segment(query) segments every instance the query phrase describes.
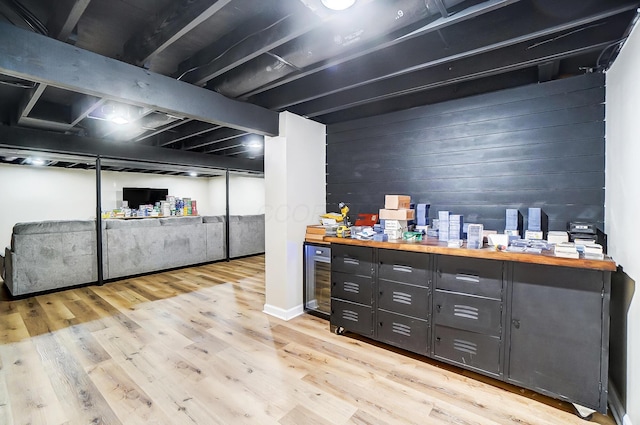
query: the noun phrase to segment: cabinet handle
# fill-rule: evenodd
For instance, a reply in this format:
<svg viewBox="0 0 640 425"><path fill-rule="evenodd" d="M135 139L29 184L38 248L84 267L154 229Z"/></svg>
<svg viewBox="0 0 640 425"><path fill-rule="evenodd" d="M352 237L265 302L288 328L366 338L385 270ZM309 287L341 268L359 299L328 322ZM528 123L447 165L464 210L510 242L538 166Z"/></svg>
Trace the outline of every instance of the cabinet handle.
<svg viewBox="0 0 640 425"><path fill-rule="evenodd" d="M441 338L440 337L436 337L436 342L439 343L441 342Z"/></svg>
<svg viewBox="0 0 640 425"><path fill-rule="evenodd" d="M393 270L398 272L411 273L412 271L412 267L410 266L400 265L394 264L392 267Z"/></svg>
<svg viewBox="0 0 640 425"><path fill-rule="evenodd" d="M436 310L439 314L441 311L441 305L436 305Z"/></svg>
<svg viewBox="0 0 640 425"><path fill-rule="evenodd" d="M512 320L512 323L515 328L518 329L520 328L520 321L516 319Z"/></svg>
<svg viewBox="0 0 640 425"><path fill-rule="evenodd" d="M383 322L379 322L379 326L382 327L383 326Z"/></svg>

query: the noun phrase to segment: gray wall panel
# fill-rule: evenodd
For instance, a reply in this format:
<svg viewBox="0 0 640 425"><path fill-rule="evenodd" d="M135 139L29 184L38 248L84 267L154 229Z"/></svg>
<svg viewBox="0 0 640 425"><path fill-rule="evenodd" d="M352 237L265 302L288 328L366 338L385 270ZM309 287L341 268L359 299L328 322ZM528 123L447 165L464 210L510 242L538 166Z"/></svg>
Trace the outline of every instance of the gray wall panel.
<svg viewBox="0 0 640 425"><path fill-rule="evenodd" d="M604 77L598 73L523 87L327 126L327 211L337 211L337 202L345 201L350 206L352 219L357 213L374 212L383 207L385 194L409 194L414 202L427 202L431 204L431 217L437 217L437 210L448 210L465 215L465 222L480 222L490 229L503 230L505 208L518 208L525 216L529 206L542 207L549 217L550 230L565 229L567 221L578 220L594 221L603 227L604 213Z"/></svg>

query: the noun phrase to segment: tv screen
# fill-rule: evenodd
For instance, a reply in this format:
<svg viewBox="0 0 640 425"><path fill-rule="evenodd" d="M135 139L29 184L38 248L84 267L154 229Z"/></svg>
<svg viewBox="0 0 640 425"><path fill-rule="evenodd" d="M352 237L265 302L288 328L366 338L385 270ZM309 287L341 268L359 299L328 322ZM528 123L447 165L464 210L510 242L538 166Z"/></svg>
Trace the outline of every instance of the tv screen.
<svg viewBox="0 0 640 425"><path fill-rule="evenodd" d="M129 208L138 209L140 205L154 204L159 201L166 200L168 193L168 189L146 188L139 188L125 187L123 190L123 200L128 202Z"/></svg>

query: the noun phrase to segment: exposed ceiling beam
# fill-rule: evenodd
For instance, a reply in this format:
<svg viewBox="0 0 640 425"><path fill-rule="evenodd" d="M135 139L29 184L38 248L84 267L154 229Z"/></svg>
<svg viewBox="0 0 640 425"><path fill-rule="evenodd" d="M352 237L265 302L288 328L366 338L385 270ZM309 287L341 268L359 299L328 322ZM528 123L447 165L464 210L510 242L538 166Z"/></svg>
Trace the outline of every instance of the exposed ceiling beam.
<svg viewBox="0 0 640 425"><path fill-rule="evenodd" d="M209 133L218 129L222 126L212 125L208 123L196 122L191 122L186 125L182 126L176 131L165 132L153 138L141 141L140 144L151 146L155 146L164 147L190 138Z"/></svg>
<svg viewBox="0 0 640 425"><path fill-rule="evenodd" d="M179 147L184 150L192 150L202 148L213 144L217 144L225 141L230 140L248 135L249 133L240 131L234 129L224 128L217 131L210 137L198 140L199 139L195 139L184 141Z"/></svg>
<svg viewBox="0 0 640 425"><path fill-rule="evenodd" d="M636 1L618 1L617 4L597 4L595 8L583 8L580 15L576 16L571 22L552 17L527 3L520 3L485 16L465 23L463 27L444 28L441 32L449 42L445 45L439 35L431 33L419 38L412 39L387 51L380 51L356 62L344 64L337 68L324 71L288 84L285 89L273 90L251 98L250 101L275 110L284 110L298 104L385 79L395 77L444 63L479 54L541 37L550 37L563 31L577 29L622 14L628 13L635 9ZM512 19L514 15L527 15L527 25L523 25L521 21Z"/></svg>
<svg viewBox="0 0 640 425"><path fill-rule="evenodd" d="M263 172L263 165L261 161L244 160L213 155L160 148L90 138L11 126L0 126L0 147L11 148L28 149L66 154L99 156L109 159L177 165L207 167L219 169L227 169Z"/></svg>
<svg viewBox="0 0 640 425"><path fill-rule="evenodd" d="M9 43L0 43L0 73L81 93L148 108L170 114L260 134L275 136L278 132L278 114L258 106L229 99L219 94L109 58L33 33L0 21L0 39L13 41Z"/></svg>
<svg viewBox="0 0 640 425"><path fill-rule="evenodd" d="M200 86L230 70L288 42L320 26L323 21L305 8L301 12L290 15L251 36L228 50L218 58L207 63L186 74L183 80Z"/></svg>
<svg viewBox="0 0 640 425"><path fill-rule="evenodd" d="M48 23L49 35L52 37L61 41L67 41L77 25L81 17L88 6L91 0L58 0L52 3L52 16Z"/></svg>
<svg viewBox="0 0 640 425"><path fill-rule="evenodd" d="M310 118L342 110L359 105L448 85L533 66L562 58L600 50L612 42L617 38L618 32L614 26L604 28L597 33L577 34L568 37L561 43L548 43L538 44L534 41L526 42L467 58L433 67L386 81L367 85L302 104L290 111Z"/></svg>
<svg viewBox="0 0 640 425"><path fill-rule="evenodd" d="M186 34L205 21L231 2L231 0L182 0L171 2L169 7L160 14L147 28L136 35L126 43L124 55L128 62L142 65L149 61L155 56L159 54Z"/></svg>
<svg viewBox="0 0 640 425"><path fill-rule="evenodd" d="M553 80L558 74L560 67L560 60L555 60L538 65L539 82L545 82Z"/></svg>
<svg viewBox="0 0 640 425"><path fill-rule="evenodd" d="M382 43L378 43L372 47L363 49L359 49L348 54L322 62L306 68L301 72L297 72L255 89L238 96L239 99L247 99L252 96L280 86L327 69L336 67L341 64L395 45L403 43L413 38L451 26L477 17L520 1L521 0L487 0L487 1L470 7L446 18L442 17L407 35Z"/></svg>
<svg viewBox="0 0 640 425"><path fill-rule="evenodd" d="M71 106L71 111L72 119L70 125L72 128L86 118L92 112L103 105L107 100L89 96L85 96Z"/></svg>
<svg viewBox="0 0 640 425"><path fill-rule="evenodd" d="M174 122L155 130L150 131L135 139L134 141L137 142L156 136L180 126L192 121L191 119L187 119L183 120L178 120Z"/></svg>
<svg viewBox="0 0 640 425"><path fill-rule="evenodd" d="M23 97L18 108L18 123L21 124L21 119L28 117L30 113L44 92L47 86L46 84L40 83L34 88L29 90Z"/></svg>

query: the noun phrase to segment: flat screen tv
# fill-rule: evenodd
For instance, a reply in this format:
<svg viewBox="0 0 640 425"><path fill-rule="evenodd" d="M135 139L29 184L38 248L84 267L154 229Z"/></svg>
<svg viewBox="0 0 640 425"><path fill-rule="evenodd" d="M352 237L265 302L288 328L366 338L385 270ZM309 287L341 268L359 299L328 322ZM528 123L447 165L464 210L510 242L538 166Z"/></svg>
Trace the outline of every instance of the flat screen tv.
<svg viewBox="0 0 640 425"><path fill-rule="evenodd" d="M168 193L168 189L149 188L145 188L123 187L123 200L128 202L129 208L138 209L140 205L145 205L149 204L154 205L156 202L166 200Z"/></svg>

